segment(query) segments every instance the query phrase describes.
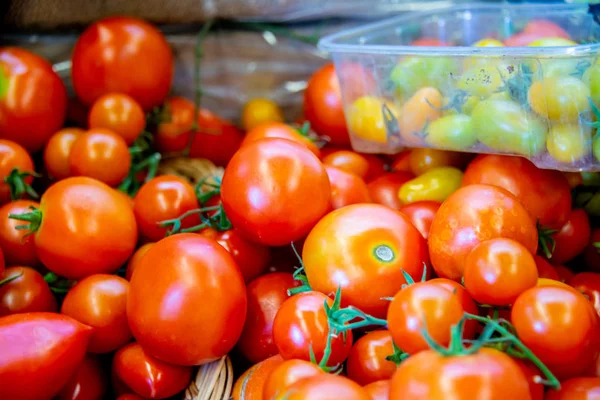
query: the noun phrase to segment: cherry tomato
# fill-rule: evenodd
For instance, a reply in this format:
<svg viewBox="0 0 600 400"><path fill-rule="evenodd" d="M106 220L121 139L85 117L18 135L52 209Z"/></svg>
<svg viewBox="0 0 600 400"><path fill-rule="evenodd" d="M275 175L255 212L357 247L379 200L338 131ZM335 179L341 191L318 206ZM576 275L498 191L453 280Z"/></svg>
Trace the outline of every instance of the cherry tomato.
<svg viewBox="0 0 600 400"><path fill-rule="evenodd" d="M308 137L303 135L295 128L289 125L279 122L268 122L256 126L247 132L241 146L243 146L260 139L269 138L278 138L287 139L296 142L305 146L319 158L321 154L319 147Z"/></svg>
<svg viewBox="0 0 600 400"><path fill-rule="evenodd" d="M538 278L538 282L537 282L536 286L540 287L545 286L559 287L568 289L572 288L568 285L558 280L551 279L545 278Z"/></svg>
<svg viewBox="0 0 600 400"><path fill-rule="evenodd" d="M126 306L129 284L125 279L114 275L96 274L79 281L66 295L61 308L61 313L69 316L84 324L94 328L87 352L94 353L105 353L113 351L121 347L131 339L132 335L127 323Z"/></svg>
<svg viewBox="0 0 600 400"><path fill-rule="evenodd" d="M398 119L399 111L395 104L374 96L362 96L352 103L348 110L348 125L349 129L354 135L360 139L382 144L386 144L388 140L387 117L382 111L385 108L394 118Z"/></svg>
<svg viewBox="0 0 600 400"><path fill-rule="evenodd" d="M55 179L63 179L70 176L71 172L69 162L69 157L74 143L78 137L85 133L85 130L78 128L63 128L51 136L44 150L44 164L48 174Z"/></svg>
<svg viewBox="0 0 600 400"><path fill-rule="evenodd" d="M449 398L460 399L500 399L509 395L517 399L530 399L528 383L518 365L507 355L497 350L489 348L483 348L478 352L471 355L446 357L433 350L425 350L405 360L399 367L391 381L390 399L410 398L412 400L445 400Z"/></svg>
<svg viewBox="0 0 600 400"><path fill-rule="evenodd" d="M406 56L394 67L390 74L390 79L396 86L397 96L401 98L411 95L421 89L427 88L446 87L447 85L450 72L459 70L458 60L451 57L430 57ZM437 108L439 105L432 102Z"/></svg>
<svg viewBox="0 0 600 400"><path fill-rule="evenodd" d="M38 56L23 49L11 47L0 48L0 78L2 89L0 93L0 138L15 141L29 151L35 152L41 149L50 136L61 128L65 120L67 104L67 96L66 89L60 77L54 72L50 63Z"/></svg>
<svg viewBox="0 0 600 400"><path fill-rule="evenodd" d="M517 358L512 358L513 362L518 365L522 372L528 382L530 395L531 395L531 400L544 400L544 394L545 386L537 380L541 374L539 371L531 362Z"/></svg>
<svg viewBox="0 0 600 400"><path fill-rule="evenodd" d="M121 395L116 399L119 400L145 400L145 398L133 393L126 393Z"/></svg>
<svg viewBox="0 0 600 400"><path fill-rule="evenodd" d="M154 178L143 184L134 198L133 210L135 215L140 236L149 241L157 241L164 237L170 227L160 227L160 222L180 217L185 213L199 208L198 200L194 189L190 183L181 177L170 175L162 175ZM200 223L199 214L193 214L183 219L181 225L183 229L191 227Z"/></svg>
<svg viewBox="0 0 600 400"><path fill-rule="evenodd" d="M440 40L441 39L434 38L422 37L411 42L410 46L425 46L432 47L447 46L449 45L445 42Z"/></svg>
<svg viewBox="0 0 600 400"><path fill-rule="evenodd" d="M545 20L530 20L522 31L525 33L537 34L541 36L552 37L558 37L566 39L570 39L570 35L561 27L555 23L551 21Z"/></svg>
<svg viewBox="0 0 600 400"><path fill-rule="evenodd" d="M592 270L596 272L600 272L600 247L597 247L593 244L600 243L600 229L598 228L593 230L592 229L589 242L585 249L584 258L586 266ZM2 247L1 242L0 243L0 247Z"/></svg>
<svg viewBox="0 0 600 400"><path fill-rule="evenodd" d="M584 294L589 300L598 313L600 314L600 274L592 272L583 272L575 275L568 283L568 284Z"/></svg>
<svg viewBox="0 0 600 400"><path fill-rule="evenodd" d="M576 209L571 211L566 222L558 232L552 235L555 242L555 248L550 261L555 264L563 264L571 260L584 251L589 241L591 234L591 230L589 218L584 209Z"/></svg>
<svg viewBox="0 0 600 400"><path fill-rule="evenodd" d="M199 235L190 233L170 236L154 244L140 261L132 277L127 302L127 315L130 327L135 338L148 353L161 360L176 365L198 365L218 359L232 349L241 334L246 316L247 299L242 276L231 255L215 241Z"/></svg>
<svg viewBox="0 0 600 400"><path fill-rule="evenodd" d="M566 221L571 209L571 193L568 181L564 175L558 171L540 169L526 158L497 155L480 155L471 162L465 172L462 183L463 186L474 184L486 184L501 187L515 195L530 213L532 217L544 227L551 228L560 228Z"/></svg>
<svg viewBox="0 0 600 400"><path fill-rule="evenodd" d="M248 101L244 106L241 118L243 127L247 132L262 124L267 123L282 123L284 120L283 112L275 102L269 99L263 98L255 98Z"/></svg>
<svg viewBox="0 0 600 400"><path fill-rule="evenodd" d="M77 177L64 179L50 186L41 198L40 208L33 211L28 215L30 230L36 233L33 236L38 257L45 267L59 276L71 279L80 279L96 273L112 273L125 263L133 252L137 241L137 229L133 212L126 200L113 189L103 183L87 177ZM14 217L24 218L23 214Z"/></svg>
<svg viewBox="0 0 600 400"><path fill-rule="evenodd" d="M145 110L149 110L163 102L171 88L174 66L172 51L164 36L154 26L141 20L130 17L109 17L100 20L88 27L80 36L73 51L72 62L72 81L75 92L84 104L91 105L101 96L110 93L124 93L134 98Z"/></svg>
<svg viewBox="0 0 600 400"><path fill-rule="evenodd" d="M324 304L326 300L330 307L334 301L320 292L311 291L295 295L284 301L276 315L273 324L273 338L280 355L286 360L295 358L309 361L311 347L317 362L321 361L323 357L328 335L333 334L329 329ZM339 333L331 339L331 355L327 363L328 366L334 366L341 363L347 358L353 343L352 332L348 331L345 336Z"/></svg>
<svg viewBox="0 0 600 400"><path fill-rule="evenodd" d="M600 329L598 316L590 303L582 294L571 288L552 286L537 286L522 293L513 304L511 315L512 322L521 341L560 379L564 379L580 375L594 362L600 351L600 343L599 339Z"/></svg>
<svg viewBox="0 0 600 400"><path fill-rule="evenodd" d="M189 131L192 129L196 116L196 112L194 103L182 97L172 96L166 99L164 105L164 113L165 117L158 123L156 128L155 143L158 150L162 153L173 153L183 151L188 143L190 135Z"/></svg>
<svg viewBox="0 0 600 400"><path fill-rule="evenodd" d="M421 142L420 135L428 123L431 123L440 118L442 114L441 110L443 98L441 93L437 89L430 87L425 87L416 91L413 96L404 103L398 114L398 125L400 130L400 134L407 145L415 144Z"/></svg>
<svg viewBox="0 0 600 400"><path fill-rule="evenodd" d="M399 210L400 212L407 216L410 221L419 231L426 241L429 236L430 227L434 217L441 204L441 203L434 201L419 201L421 202L416 202L403 206Z"/></svg>
<svg viewBox="0 0 600 400"><path fill-rule="evenodd" d="M452 167L461 168L465 163L465 157L463 154L456 152L439 150L430 148L418 148L410 151L407 156L410 170L413 174L418 176L423 174L428 171L441 167Z"/></svg>
<svg viewBox="0 0 600 400"><path fill-rule="evenodd" d="M127 145L132 145L144 129L146 125L146 120L144 112L142 108L135 99L125 94L119 93L107 93L95 100L89 112L88 125L90 129L101 128L109 129L119 135L126 141Z"/></svg>
<svg viewBox="0 0 600 400"><path fill-rule="evenodd" d="M145 244L141 246L134 252L132 256L129 260L126 267L126 279L130 282L133 273L139 264L142 258L154 243L150 242Z"/></svg>
<svg viewBox="0 0 600 400"><path fill-rule="evenodd" d="M307 399L316 400L345 399L343 400L370 400L370 398L361 386L349 379L342 376L329 374L320 374L309 378L299 381L292 385L285 391L284 398L287 400L303 400Z"/></svg>
<svg viewBox="0 0 600 400"><path fill-rule="evenodd" d="M195 158L205 158L220 166L225 166L240 147L243 137L242 132L234 125L227 121L220 118L210 111L202 108L198 113L198 130L193 133L190 150L190 157Z"/></svg>
<svg viewBox="0 0 600 400"><path fill-rule="evenodd" d="M459 114L454 115L446 115L434 121L427 126L425 140L428 144L435 147L456 150L465 150L476 144L477 140L476 134L472 128L472 120L470 116Z"/></svg>
<svg viewBox="0 0 600 400"><path fill-rule="evenodd" d="M331 207L331 190L326 170L317 157L303 146L285 139L263 139L244 146L232 159L225 172L221 188L221 197L227 216L239 232L252 241L271 246L281 246L304 237L314 225ZM256 171L262 172L257 176Z"/></svg>
<svg viewBox="0 0 600 400"><path fill-rule="evenodd" d="M62 389L57 397L57 400L102 400L107 390L107 380L105 374L99 361L96 357L87 354L86 356L74 375Z"/></svg>
<svg viewBox="0 0 600 400"><path fill-rule="evenodd" d="M341 303L344 307L350 305L378 318L385 317L389 303L384 297L394 296L406 282L403 273L408 273L416 280L420 280L428 260L426 242L418 231L402 213L384 206L375 204L356 204L333 211L318 222L306 239L302 253L306 275L312 289L324 293L335 293L339 287L342 291ZM376 291L371 289L377 287Z"/></svg>
<svg viewBox="0 0 600 400"><path fill-rule="evenodd" d="M557 121L566 122L577 122L580 114L589 111L589 104L590 90L580 79L570 76L564 77L549 77L533 83L530 88L528 94L528 98L529 104L535 112L541 116Z"/></svg>
<svg viewBox="0 0 600 400"><path fill-rule="evenodd" d="M406 182L414 178L414 176L411 172L403 171L394 172L386 173L371 181L367 185L371 200L376 203L384 205L390 208L398 210L403 206L398 196L398 192L401 186Z"/></svg>
<svg viewBox="0 0 600 400"><path fill-rule="evenodd" d="M411 172L410 160L410 156L413 150L409 149L403 151L399 153L394 157L390 167L392 171L399 172Z"/></svg>
<svg viewBox="0 0 600 400"><path fill-rule="evenodd" d="M575 163L586 157L590 152L589 142L592 136L590 128L584 125L579 125L575 123L567 124L556 123L551 127L546 140L546 144L548 152L552 158L561 163Z"/></svg>
<svg viewBox="0 0 600 400"><path fill-rule="evenodd" d="M154 399L164 399L172 396L182 391L190 382L192 375L192 368L190 367L168 364L153 357L149 354L137 343L130 343L118 350L115 354L112 364L112 372L115 376L136 393L144 397Z"/></svg>
<svg viewBox="0 0 600 400"><path fill-rule="evenodd" d="M600 378L596 377L577 377L561 382L561 388L558 390L552 390L548 392L545 398L547 400L586 400L600 398Z"/></svg>
<svg viewBox="0 0 600 400"><path fill-rule="evenodd" d="M545 37L545 34L533 33L520 32L511 36L504 40L505 46L510 47L519 47L528 46L532 43L541 38Z"/></svg>
<svg viewBox="0 0 600 400"><path fill-rule="evenodd" d="M275 368L284 362L280 355L275 355L251 367L236 380L231 396L233 400L263 400L263 389L267 379Z"/></svg>
<svg viewBox="0 0 600 400"><path fill-rule="evenodd" d="M31 207L39 208L39 203L27 200L18 200L6 204L0 208L0 247L3 251L4 257L7 265L24 265L32 267L38 267L40 262L36 252L34 239L33 236L24 236L28 233L24 230L17 230L16 227L24 223L8 217L11 214L20 214L29 212Z"/></svg>
<svg viewBox="0 0 600 400"><path fill-rule="evenodd" d="M538 255L534 255L534 259L538 270L538 277L553 280L560 281L560 277L554 267L549 263L545 259Z"/></svg>
<svg viewBox="0 0 600 400"><path fill-rule="evenodd" d="M21 266L14 266L5 269L2 281L16 276L17 278L0 286L0 316L20 313L39 312L57 312L57 302L50 288L42 275L32 268Z"/></svg>
<svg viewBox="0 0 600 400"><path fill-rule="evenodd" d="M442 202L459 188L462 180L463 174L459 169L452 167L439 167L430 170L408 181L402 185L398 193L398 197L403 204L408 204L420 201L433 201Z"/></svg>
<svg viewBox="0 0 600 400"><path fill-rule="evenodd" d="M471 96L482 98L487 98L499 91L503 84L503 81L509 79L510 73L503 74L506 69L501 69L494 63L493 59L481 58L476 58L472 59L466 59L465 68L467 68L461 76L456 85L458 89L463 91Z"/></svg>
<svg viewBox="0 0 600 400"><path fill-rule="evenodd" d="M348 377L363 386L381 380L390 379L395 371L397 367L395 363L386 359L394 353L392 337L389 331L385 330L371 331L355 342L349 354L346 366L346 372Z"/></svg>
<svg viewBox="0 0 600 400"><path fill-rule="evenodd" d="M523 207L516 197L504 189L486 185L470 185L460 189L453 194L441 205L432 222L428 241L431 260L436 273L440 276L459 281L463 275L465 258L475 246L485 240L500 237L512 239L524 245L532 254L536 253L538 241L537 229L527 210Z"/></svg>
<svg viewBox="0 0 600 400"><path fill-rule="evenodd" d="M479 308L471 296L461 284L452 280L444 278L435 278L426 282L440 286L452 292L457 298L461 304L465 312L477 315L479 314ZM465 322L463 333L464 337L472 337L479 325L475 320L469 320Z"/></svg>
<svg viewBox="0 0 600 400"><path fill-rule="evenodd" d="M0 352L2 359L0 366L0 398L7 399L39 400L52 398L67 384L83 360L91 332L91 328L81 324L69 317L55 313L34 312L23 314L16 314L0 318Z"/></svg>
<svg viewBox="0 0 600 400"><path fill-rule="evenodd" d="M32 159L25 148L24 148L14 141L0 139L0 205L4 204L11 201L11 186L19 183L9 184L6 180L11 174L11 172L15 169L22 173L27 172L34 172L34 167ZM33 180L33 176L25 176L21 181L26 185L30 185Z"/></svg>
<svg viewBox="0 0 600 400"><path fill-rule="evenodd" d="M112 131L102 128L92 129L81 135L73 143L69 157L69 168L73 176L85 176L93 178L105 183L110 186L115 186L122 182L129 172L131 165L131 159L128 147L124 139Z"/></svg>
<svg viewBox="0 0 600 400"><path fill-rule="evenodd" d="M389 400L390 391L391 387L391 380L382 380L380 381L374 382L363 387L364 391L369 395L371 400Z"/></svg>
<svg viewBox="0 0 600 400"><path fill-rule="evenodd" d="M282 304L288 297L287 290L298 285L291 273L270 273L257 278L247 286L248 308L247 316L242 334L238 343L238 348L244 357L253 363L257 363L279 353L273 339L273 322L278 311Z"/></svg>
<svg viewBox="0 0 600 400"><path fill-rule="evenodd" d="M575 275L575 273L568 268L564 266L560 265L555 265L557 266L553 266L553 267L559 278L558 280L561 282L565 283L569 283L571 280Z"/></svg>
<svg viewBox="0 0 600 400"><path fill-rule="evenodd" d="M363 179L366 177L369 169L369 162L362 156L356 152L345 150L340 150L327 155L322 160L323 164L341 169L342 170L356 175Z"/></svg>
<svg viewBox="0 0 600 400"><path fill-rule="evenodd" d="M324 373L318 366L308 361L295 359L291 359L285 361L273 370L265 382L263 390L263 400L274 400L280 398L281 395L286 392L289 387L301 380L307 379Z"/></svg>
<svg viewBox="0 0 600 400"><path fill-rule="evenodd" d="M333 209L341 208L351 204L368 203L370 202L370 195L366 184L363 179L356 175L335 167L325 166L330 183L331 189L331 200Z"/></svg>

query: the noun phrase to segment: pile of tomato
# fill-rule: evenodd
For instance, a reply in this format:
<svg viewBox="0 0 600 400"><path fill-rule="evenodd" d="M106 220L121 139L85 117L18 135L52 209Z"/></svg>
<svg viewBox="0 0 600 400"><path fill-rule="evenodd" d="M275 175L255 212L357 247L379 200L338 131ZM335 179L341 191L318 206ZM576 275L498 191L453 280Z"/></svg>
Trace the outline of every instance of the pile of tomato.
<svg viewBox="0 0 600 400"><path fill-rule="evenodd" d="M65 86L47 61L19 47L0 49L0 399L179 399L200 366L230 355L241 369L232 394L234 400L503 399L591 399L600 397L600 230L584 210L576 207L571 197L585 183L581 174L540 169L525 158L496 155L479 155L420 148L409 149L391 157L352 151L335 68L330 63L314 73L305 92L303 118L287 124L279 107L268 99L251 99L242 111L241 128L200 107L199 101L169 95L173 72L173 54L163 35L155 27L134 18L114 17L93 23L79 38L72 55L72 82L76 97L69 100ZM203 158L225 168L223 176L206 176L196 186L180 176L157 174L158 164L171 157Z"/></svg>

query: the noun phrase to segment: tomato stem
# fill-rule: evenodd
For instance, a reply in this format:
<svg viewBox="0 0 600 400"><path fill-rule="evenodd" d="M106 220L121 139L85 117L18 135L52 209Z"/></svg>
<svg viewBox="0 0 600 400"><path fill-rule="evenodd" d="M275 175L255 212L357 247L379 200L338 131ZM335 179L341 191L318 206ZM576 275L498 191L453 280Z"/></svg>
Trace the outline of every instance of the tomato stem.
<svg viewBox="0 0 600 400"><path fill-rule="evenodd" d="M382 326L387 327L387 320L376 318L366 313L355 307L351 306L344 308L340 308L342 295L341 291L341 287L338 287L334 299L334 303L331 308L326 304L325 308L327 313L328 319L335 330L339 332L343 332L368 326ZM360 321L349 323L352 321L358 320Z"/></svg>
<svg viewBox="0 0 600 400"><path fill-rule="evenodd" d="M28 207L31 211L26 213L18 214L9 214L9 218L30 223L21 225L16 226L15 229L20 230L28 230L29 232L25 234L23 238L24 238L36 232L39 228L42 222L42 214L41 210L33 206Z"/></svg>
<svg viewBox="0 0 600 400"><path fill-rule="evenodd" d="M195 186L195 190L196 196L199 202L202 206L210 199L215 196L219 196L221 191L221 178L215 175L216 176L207 176L201 179ZM207 181L212 178L215 183ZM211 189L209 190L205 190L205 186Z"/></svg>
<svg viewBox="0 0 600 400"><path fill-rule="evenodd" d="M404 360L411 356L410 355L410 354L404 352L398 347L394 341L392 341L392 342L394 353L386 357L386 361L394 362L397 366L401 364Z"/></svg>
<svg viewBox="0 0 600 400"><path fill-rule="evenodd" d="M154 153L145 159L132 165L127 176L119 186L118 190L123 192L131 196L135 195L141 186L143 184L138 181L136 176L138 173L147 168L147 174L143 182L146 183L155 177L158 169L158 165L161 159L160 153Z"/></svg>
<svg viewBox="0 0 600 400"><path fill-rule="evenodd" d="M26 194L35 199L39 198L39 196L36 192L30 185L25 182L25 179L29 177L40 177L40 175L34 172L21 171L17 168L13 168L9 175L4 178L4 182L9 186L11 200L17 200L22 198Z"/></svg>
<svg viewBox="0 0 600 400"><path fill-rule="evenodd" d="M21 272L19 274L13 275L2 280L0 280L0 287L13 281L19 278L24 275L24 270L21 270Z"/></svg>
<svg viewBox="0 0 600 400"><path fill-rule="evenodd" d="M538 221L537 225L538 233L538 239L540 247L544 255L549 259L551 258L556 246L555 240L553 236L556 233L560 231L556 229L547 229L542 227Z"/></svg>

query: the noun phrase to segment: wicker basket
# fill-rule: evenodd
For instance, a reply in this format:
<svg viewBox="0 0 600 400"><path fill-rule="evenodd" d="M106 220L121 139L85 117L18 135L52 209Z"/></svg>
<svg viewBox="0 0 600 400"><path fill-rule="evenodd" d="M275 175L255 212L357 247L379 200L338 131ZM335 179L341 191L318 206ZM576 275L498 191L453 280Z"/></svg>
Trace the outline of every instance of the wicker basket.
<svg viewBox="0 0 600 400"><path fill-rule="evenodd" d="M178 157L179 158L166 159L161 162L158 169L158 175L167 175L167 174L179 176L187 180L193 185L195 185L202 180L206 178L206 182L210 182L215 183L213 177L221 178L224 172L224 168L218 167L210 161L205 159L194 159L182 157Z"/></svg>

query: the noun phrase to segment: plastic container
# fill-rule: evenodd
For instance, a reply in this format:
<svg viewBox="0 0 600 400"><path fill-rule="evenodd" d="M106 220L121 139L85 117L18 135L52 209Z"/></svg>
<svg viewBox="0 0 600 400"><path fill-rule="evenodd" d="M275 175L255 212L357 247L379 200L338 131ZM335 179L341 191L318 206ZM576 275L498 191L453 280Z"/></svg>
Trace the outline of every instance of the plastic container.
<svg viewBox="0 0 600 400"><path fill-rule="evenodd" d="M340 83L352 145L357 151L375 153L396 153L404 147L429 147L455 151L519 155L531 159L538 167L568 171L600 171L600 136L592 122L598 119L593 107L600 104L600 27L584 4L471 4L434 11L414 13L344 31L323 38L318 45L332 54ZM516 42L559 35L573 40L555 39L548 43L515 47L487 47L499 41ZM444 46L412 46L413 41L424 38L442 41Z"/></svg>

